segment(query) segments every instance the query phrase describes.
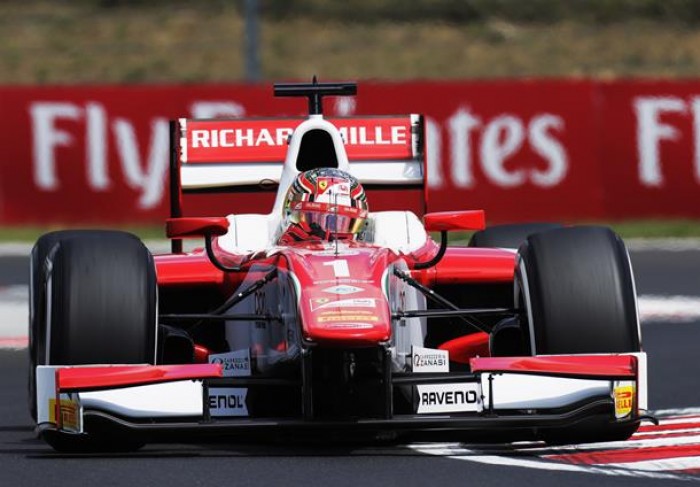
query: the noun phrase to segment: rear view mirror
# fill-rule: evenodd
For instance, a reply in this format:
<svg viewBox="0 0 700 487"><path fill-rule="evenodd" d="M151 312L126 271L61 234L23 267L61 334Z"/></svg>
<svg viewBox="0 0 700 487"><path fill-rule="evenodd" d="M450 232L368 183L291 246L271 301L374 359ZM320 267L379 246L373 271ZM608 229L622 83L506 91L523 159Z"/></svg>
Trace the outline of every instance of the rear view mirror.
<svg viewBox="0 0 700 487"><path fill-rule="evenodd" d="M428 232L469 230L473 231L485 229L485 215L483 210L468 210L466 211L457 211L435 212L425 214L423 218L425 228Z"/></svg>
<svg viewBox="0 0 700 487"><path fill-rule="evenodd" d="M183 218L168 218L166 221L166 234L168 238L178 238L207 237L223 235L228 232L229 223L226 217L185 217Z"/></svg>

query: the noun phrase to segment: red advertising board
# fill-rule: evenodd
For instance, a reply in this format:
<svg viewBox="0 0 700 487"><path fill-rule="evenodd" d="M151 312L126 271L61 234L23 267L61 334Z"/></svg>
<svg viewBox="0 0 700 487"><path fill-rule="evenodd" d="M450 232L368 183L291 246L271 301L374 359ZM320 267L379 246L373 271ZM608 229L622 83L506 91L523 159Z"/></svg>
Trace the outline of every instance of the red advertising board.
<svg viewBox="0 0 700 487"><path fill-rule="evenodd" d="M329 98L326 102L326 116L422 113L426 116L429 200L429 211L485 208L488 222L539 220L571 221L584 219L700 216L700 81L639 81L523 80L511 81L360 82L357 98ZM168 215L168 187L167 183L169 120L178 118L255 117L295 117L304 115L306 104L300 99L273 98L271 86L230 85L144 86L0 87L0 140L3 151L0 161L0 224L72 224L159 223ZM191 212L269 212L272 194L230 193L223 196L203 196L190 208ZM400 206L400 192L394 201Z"/></svg>

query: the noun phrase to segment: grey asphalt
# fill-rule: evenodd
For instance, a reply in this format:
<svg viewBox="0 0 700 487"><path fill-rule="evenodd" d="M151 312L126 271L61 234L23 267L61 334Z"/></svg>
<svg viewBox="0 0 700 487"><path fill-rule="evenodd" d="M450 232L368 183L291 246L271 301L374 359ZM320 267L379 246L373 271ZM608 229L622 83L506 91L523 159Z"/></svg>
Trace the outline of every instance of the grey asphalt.
<svg viewBox="0 0 700 487"><path fill-rule="evenodd" d="M440 457L422 455L399 445L295 444L240 444L218 443L209 445L153 444L132 455L94 455L79 457L56 454L45 444L34 437L26 406L26 351L0 351L0 486L68 485L75 484L107 486L174 486L323 485L337 486L392 485L430 487L479 485L500 486L526 485L551 486L637 486L674 484L679 481L616 477L574 472L570 473L486 465ZM699 367L697 350L700 343L700 322L646 324L643 329L644 346L649 356L650 404L652 409L700 407ZM700 252L649 252L633 253L639 293L698 295ZM0 284L26 284L26 260L0 259Z"/></svg>

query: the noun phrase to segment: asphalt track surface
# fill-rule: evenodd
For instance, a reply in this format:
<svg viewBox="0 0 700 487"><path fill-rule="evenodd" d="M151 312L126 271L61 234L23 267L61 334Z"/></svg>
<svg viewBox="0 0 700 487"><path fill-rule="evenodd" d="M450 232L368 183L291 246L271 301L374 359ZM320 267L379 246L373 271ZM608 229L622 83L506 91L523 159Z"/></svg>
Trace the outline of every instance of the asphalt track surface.
<svg viewBox="0 0 700 487"><path fill-rule="evenodd" d="M676 409L662 414L662 428L679 428L669 432L651 426L626 448L620 445L599 445L592 449L546 449L543 444L517 445L422 444L414 445L331 443L321 440L309 443L278 442L263 444L222 443L185 445L151 444L135 454L74 456L57 454L35 437L26 406L26 350L0 352L0 486L69 485L193 486L304 485L360 486L365 485L441 487L454 485L623 486L666 485L700 481L700 445L700 428L700 387L698 357L700 346L700 320L668 321L643 324L643 340L649 359L650 405L652 410ZM633 253L638 292L642 294L700 296L700 248L698 251ZM692 465L683 465L686 473L672 473L660 468L642 471L616 468L614 464L589 466L596 458L618 451L616 458L632 454L644 459L645 438L662 438L667 458L682 452ZM0 258L0 286L27 284L26 258ZM560 470L564 463L570 471ZM679 412L679 408L697 408Z"/></svg>

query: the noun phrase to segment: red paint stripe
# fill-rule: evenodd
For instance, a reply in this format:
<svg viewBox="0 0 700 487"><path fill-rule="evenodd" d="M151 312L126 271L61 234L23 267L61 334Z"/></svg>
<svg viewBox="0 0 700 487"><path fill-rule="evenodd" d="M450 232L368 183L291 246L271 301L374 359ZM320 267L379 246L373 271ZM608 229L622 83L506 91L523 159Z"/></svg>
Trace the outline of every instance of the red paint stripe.
<svg viewBox="0 0 700 487"><path fill-rule="evenodd" d="M132 386L190 379L217 378L222 376L222 364L189 364L187 365L152 366L105 366L64 368L58 369L57 382L59 390L71 390L93 388L104 388Z"/></svg>
<svg viewBox="0 0 700 487"><path fill-rule="evenodd" d="M625 463L656 460L681 457L687 457L700 456L700 445L686 445L682 446L671 446L651 448L638 448L569 454L546 456L547 459L560 461L573 464L582 465L604 464L615 463Z"/></svg>
<svg viewBox="0 0 700 487"><path fill-rule="evenodd" d="M637 432L644 432L665 431L669 431L681 429L694 428L700 427L700 423L696 422L689 422L670 424L663 424L663 420L660 425L649 425L640 427Z"/></svg>
<svg viewBox="0 0 700 487"><path fill-rule="evenodd" d="M580 376L609 377L636 377L636 357L628 355L573 355L571 356L547 356L525 357L477 357L470 360L472 372L487 371L494 371L528 373L553 374Z"/></svg>
<svg viewBox="0 0 700 487"><path fill-rule="evenodd" d="M678 470L674 470L674 472L688 474L690 475L695 474L700 474L700 468L691 468L693 469Z"/></svg>
<svg viewBox="0 0 700 487"><path fill-rule="evenodd" d="M0 338L0 348L27 348L28 344L28 337L11 337L7 338Z"/></svg>

